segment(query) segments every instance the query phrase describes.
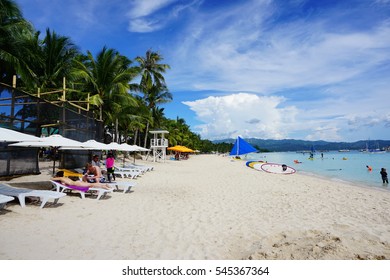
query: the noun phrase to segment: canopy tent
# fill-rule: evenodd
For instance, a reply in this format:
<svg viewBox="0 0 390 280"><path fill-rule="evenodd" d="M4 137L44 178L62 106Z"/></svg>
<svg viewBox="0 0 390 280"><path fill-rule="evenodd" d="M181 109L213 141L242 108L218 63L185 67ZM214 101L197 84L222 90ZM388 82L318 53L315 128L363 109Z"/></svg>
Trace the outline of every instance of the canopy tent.
<svg viewBox="0 0 390 280"><path fill-rule="evenodd" d="M0 142L11 142L28 141L32 141L36 142L41 140L41 138L27 134L23 133L13 130L0 127Z"/></svg>
<svg viewBox="0 0 390 280"><path fill-rule="evenodd" d="M239 136L238 136L232 149L230 153L230 156L237 156L250 153L253 152L257 152L257 150L247 142Z"/></svg>
<svg viewBox="0 0 390 280"><path fill-rule="evenodd" d="M39 137L40 141L33 142L35 141L22 141L17 143L11 144L10 145L10 146L31 147L50 147L54 148L55 153L57 151L56 150L62 147L66 147L76 149L82 149L84 145L83 143L75 140L64 137L58 134L54 135L52 135L48 137L44 137L40 138ZM53 166L53 175L55 172L55 157L54 155Z"/></svg>

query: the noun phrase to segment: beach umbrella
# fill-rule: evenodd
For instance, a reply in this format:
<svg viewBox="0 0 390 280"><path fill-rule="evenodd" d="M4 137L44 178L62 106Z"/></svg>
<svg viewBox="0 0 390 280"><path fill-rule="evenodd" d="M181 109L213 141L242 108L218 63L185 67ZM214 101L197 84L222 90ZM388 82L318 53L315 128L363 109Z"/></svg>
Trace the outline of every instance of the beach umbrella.
<svg viewBox="0 0 390 280"><path fill-rule="evenodd" d="M81 142L83 146L80 146L80 149L87 150L107 150L109 149L107 144L102 143L95 140L87 140L89 141ZM64 150L75 149L75 147L70 146L64 146L59 149Z"/></svg>
<svg viewBox="0 0 390 280"><path fill-rule="evenodd" d="M10 145L10 146L31 147L52 147L55 153L59 148L64 147L66 147L76 149L82 149L83 147L83 143L75 140L64 137L60 135L56 134L57 135L52 135L48 137L46 137L38 138L41 140L36 142L30 141L22 141L17 143L11 144ZM53 175L55 172L55 156L54 154L53 167Z"/></svg>
<svg viewBox="0 0 390 280"><path fill-rule="evenodd" d="M41 138L27 134L19 132L14 130L3 128L0 127L0 142L10 142L29 141L40 141Z"/></svg>
<svg viewBox="0 0 390 280"><path fill-rule="evenodd" d="M109 150L113 150L122 151L123 148L124 147L119 144L115 142L110 142L112 143L107 144L107 149Z"/></svg>
<svg viewBox="0 0 390 280"><path fill-rule="evenodd" d="M93 140L89 140L82 143L85 144L88 149L105 150L107 150L108 149L107 144L103 143Z"/></svg>
<svg viewBox="0 0 390 280"><path fill-rule="evenodd" d="M195 151L191 149L186 147L187 146L183 146L177 145L172 147L166 148L169 150L179 152L193 152Z"/></svg>
<svg viewBox="0 0 390 280"><path fill-rule="evenodd" d="M150 151L150 149L144 148L137 145L132 145L132 147L136 150L134 151L145 152L143 151L147 152L145 151Z"/></svg>
<svg viewBox="0 0 390 280"><path fill-rule="evenodd" d="M139 152L143 152L150 151L150 149L144 148L137 145L132 145L132 146L135 150L135 151ZM133 161L135 164L135 158L136 160L135 156L136 156L134 152Z"/></svg>

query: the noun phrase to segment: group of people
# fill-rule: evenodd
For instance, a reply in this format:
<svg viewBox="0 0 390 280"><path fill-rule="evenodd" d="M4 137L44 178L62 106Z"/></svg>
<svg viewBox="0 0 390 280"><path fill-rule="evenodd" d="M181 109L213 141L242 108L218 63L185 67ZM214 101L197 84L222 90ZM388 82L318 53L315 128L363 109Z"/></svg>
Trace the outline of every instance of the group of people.
<svg viewBox="0 0 390 280"><path fill-rule="evenodd" d="M95 182L105 182L105 177L103 176L103 172L101 169L100 164L100 160L98 155L94 155L91 162L86 164L86 171L83 177L82 178L83 181L88 182L94 183ZM113 154L114 153L108 153L106 159L105 163L108 182L111 182L111 178L115 181L114 167L115 163L115 158Z"/></svg>
<svg viewBox="0 0 390 280"><path fill-rule="evenodd" d="M108 153L105 163L107 171L103 171L100 166L100 160L98 155L94 155L91 162L87 163L85 167L85 172L83 176L81 181L75 181L71 179L64 176L64 172L62 171L57 172L56 176L51 179L55 181L59 181L62 183L67 185L71 185L83 187L95 187L99 188L110 189L110 188L107 184L105 177L103 176L103 172L106 172L107 174L108 183L111 183L112 178L115 181L114 167L115 163L115 158L113 153Z"/></svg>

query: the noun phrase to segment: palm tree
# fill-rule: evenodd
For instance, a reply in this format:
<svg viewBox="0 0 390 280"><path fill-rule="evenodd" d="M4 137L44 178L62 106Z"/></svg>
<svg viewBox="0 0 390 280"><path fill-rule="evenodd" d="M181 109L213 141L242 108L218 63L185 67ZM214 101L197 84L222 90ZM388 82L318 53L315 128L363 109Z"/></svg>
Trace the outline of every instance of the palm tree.
<svg viewBox="0 0 390 280"><path fill-rule="evenodd" d="M29 71L22 71L22 77L27 90L31 92L35 92L39 89L43 92L59 90L63 87L63 82L64 76L70 83L72 65L75 58L79 53L78 49L68 37L58 35L54 32L47 29L45 38L43 40L39 39L40 32L37 32L27 37L24 43L24 59L23 59L29 70ZM57 100L58 94L53 95L44 97L47 99L52 100Z"/></svg>
<svg viewBox="0 0 390 280"><path fill-rule="evenodd" d="M126 57L121 55L115 50L104 47L97 55L95 60L92 54L88 51L86 56L81 57L75 61L75 68L73 71L73 75L76 80L84 82L80 91L91 93L92 95L91 103L100 107L99 116L106 126L115 126L115 130L116 140L118 140L119 115L120 115L122 108L138 105L134 97L129 92L130 87L129 82L138 75L136 67L130 67L132 62Z"/></svg>
<svg viewBox="0 0 390 280"><path fill-rule="evenodd" d="M159 104L169 102L172 100L172 94L168 91L163 74L167 69L171 69L169 65L160 63L164 58L159 53L148 50L146 53L145 57L136 56L135 60L139 63L138 70L141 76L141 79L139 85L132 85L132 89L142 93L146 104L150 111L151 112L157 108L155 107ZM149 127L151 123L149 120L146 124L146 128L144 142L144 147L146 147L148 135Z"/></svg>
<svg viewBox="0 0 390 280"><path fill-rule="evenodd" d="M141 91L143 92L144 96L144 100L151 113L156 110L158 104L161 104L169 102L172 100L172 94L168 91L166 86L164 85L160 85L160 86L153 84L149 86L145 84L141 84ZM147 139L150 123L148 120L146 127L144 143L144 144L145 149L147 144Z"/></svg>
<svg viewBox="0 0 390 280"><path fill-rule="evenodd" d="M12 76L19 72L17 69L23 65L23 59L24 55L23 48L24 37L28 34L32 33L33 28L23 17L20 8L14 1L8 0L0 0L0 77L0 82L11 84L12 80Z"/></svg>
<svg viewBox="0 0 390 280"><path fill-rule="evenodd" d="M163 73L165 73L167 69L170 69L170 66L168 64L164 64L158 63L164 59L159 53L148 50L146 53L145 57L136 56L135 60L139 63L138 69L139 67L139 73L141 74L141 78L140 85L144 87L149 87L154 84L158 87L166 85L165 80Z"/></svg>

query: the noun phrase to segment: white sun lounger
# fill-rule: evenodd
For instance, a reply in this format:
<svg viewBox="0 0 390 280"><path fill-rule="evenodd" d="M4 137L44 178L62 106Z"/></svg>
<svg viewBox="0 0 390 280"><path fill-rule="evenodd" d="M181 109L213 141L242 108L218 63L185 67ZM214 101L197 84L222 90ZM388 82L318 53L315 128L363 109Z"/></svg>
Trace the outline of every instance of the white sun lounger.
<svg viewBox="0 0 390 280"><path fill-rule="evenodd" d="M53 199L55 204L56 203L58 202L59 198L66 196L67 195L63 193L59 193L47 190L38 190L22 188L17 188L1 182L0 187L0 194L6 195L14 197L17 197L21 206L21 207L25 207L25 198L28 197L37 197L40 199L41 203L40 208L43 208L48 201L49 199Z"/></svg>
<svg viewBox="0 0 390 280"><path fill-rule="evenodd" d="M134 187L136 184L133 182L128 182L123 181L119 182L107 182L108 185L111 186L115 187L118 191L120 187L122 190L123 188L123 193L129 193L132 187Z"/></svg>
<svg viewBox="0 0 390 280"><path fill-rule="evenodd" d="M142 170L147 171L152 171L154 167L152 166L133 164L135 163L131 164L129 164L124 167L127 168L133 168Z"/></svg>
<svg viewBox="0 0 390 280"><path fill-rule="evenodd" d="M142 170L130 168L126 168L116 167L115 165L114 169L114 173L115 175L119 175L122 178L129 178L134 179L139 176L143 174Z"/></svg>
<svg viewBox="0 0 390 280"><path fill-rule="evenodd" d="M70 192L74 191L78 191L82 199L85 199L85 195L87 192L90 193L96 192L97 193L97 197L96 199L98 200L103 197L108 193L112 193L114 189L109 189L109 190L101 188L87 187L69 186L62 184L62 183L50 180L53 186L53 188L56 192L60 193L64 193L66 191Z"/></svg>
<svg viewBox="0 0 390 280"><path fill-rule="evenodd" d="M1 195L0 193L0 209L6 208L5 207L7 202L14 200L14 197L9 196L5 195Z"/></svg>

